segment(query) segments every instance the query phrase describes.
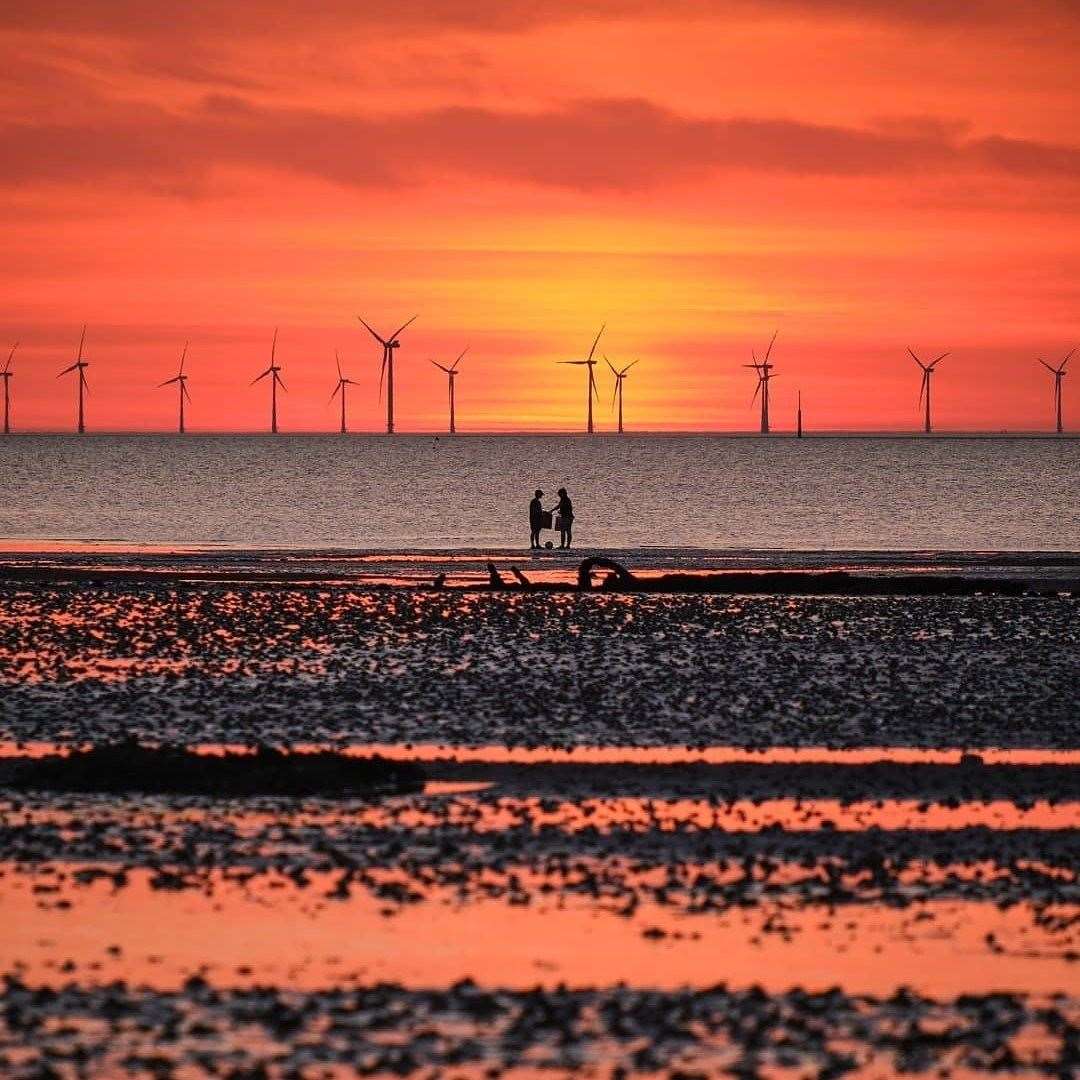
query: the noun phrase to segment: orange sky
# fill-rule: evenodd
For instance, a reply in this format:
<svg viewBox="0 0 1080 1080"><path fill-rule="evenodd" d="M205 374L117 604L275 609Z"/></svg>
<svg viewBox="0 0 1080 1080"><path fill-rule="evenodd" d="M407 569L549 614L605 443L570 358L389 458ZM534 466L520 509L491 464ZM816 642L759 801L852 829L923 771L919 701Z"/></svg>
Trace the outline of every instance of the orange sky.
<svg viewBox="0 0 1080 1080"><path fill-rule="evenodd" d="M933 0L669 0L664 4L599 0L371 0L300 5L282 0L163 7L138 0L13 0L0 8L2 335L21 342L11 387L17 429L64 429L73 423L73 386L54 377L71 359L86 320L90 429L167 428L175 423L175 395L153 385L173 374L183 341L190 339L191 430L256 430L267 426L268 390L247 385L266 365L274 326L287 390L280 403L282 430L333 429L334 348L360 386L349 401L353 429L378 429L378 349L354 317L390 329L418 313L398 355L397 429L430 431L446 423L445 377L427 362L470 349L457 384L459 430L580 428L584 419L584 374L554 363L581 355L606 319L602 350L620 365L641 357L626 386L628 427L747 430L756 424L748 355L777 329L774 423L790 426L797 386L802 388L810 428L915 428L919 373L903 348L952 353L936 377L935 418L940 429L1042 429L1050 423L1050 379L1034 357L1058 358L1080 338L1080 83L1080 10L1072 0L973 0L958 11ZM611 375L603 368L598 423L611 426ZM1066 421L1076 428L1080 398L1065 379Z"/></svg>

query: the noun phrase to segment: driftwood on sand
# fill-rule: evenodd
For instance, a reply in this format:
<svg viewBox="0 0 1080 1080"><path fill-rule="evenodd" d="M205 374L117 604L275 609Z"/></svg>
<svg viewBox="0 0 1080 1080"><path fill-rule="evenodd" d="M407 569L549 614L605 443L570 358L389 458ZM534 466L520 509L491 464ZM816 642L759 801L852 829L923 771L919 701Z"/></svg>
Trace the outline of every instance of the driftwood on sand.
<svg viewBox="0 0 1080 1080"><path fill-rule="evenodd" d="M1046 582L1035 577L1005 578L971 576L963 573L884 573L819 570L684 572L638 575L616 560L605 556L590 556L580 563L575 587L553 582L543 583L532 582L516 567L511 567L516 582L506 581L492 563L488 563L489 585L491 589L561 591L574 588L579 591L666 593L676 592L687 593L790 595L963 595L988 594L1012 596L1078 594L1080 581L1070 582L1064 590L1060 581Z"/></svg>

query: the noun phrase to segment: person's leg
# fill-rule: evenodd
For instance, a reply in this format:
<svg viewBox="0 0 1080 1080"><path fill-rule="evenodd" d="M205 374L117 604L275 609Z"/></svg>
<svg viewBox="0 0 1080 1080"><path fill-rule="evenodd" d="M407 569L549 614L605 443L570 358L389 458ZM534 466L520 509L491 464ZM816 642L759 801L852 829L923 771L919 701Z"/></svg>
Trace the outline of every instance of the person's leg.
<svg viewBox="0 0 1080 1080"><path fill-rule="evenodd" d="M572 544L572 522L567 526L566 533L566 547L570 548Z"/></svg>

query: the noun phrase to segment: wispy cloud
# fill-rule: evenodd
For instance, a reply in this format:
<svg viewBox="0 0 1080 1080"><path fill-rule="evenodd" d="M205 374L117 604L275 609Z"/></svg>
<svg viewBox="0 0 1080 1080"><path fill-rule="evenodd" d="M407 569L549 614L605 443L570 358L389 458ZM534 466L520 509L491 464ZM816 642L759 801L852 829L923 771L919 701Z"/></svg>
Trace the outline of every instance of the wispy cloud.
<svg viewBox="0 0 1080 1080"><path fill-rule="evenodd" d="M444 108L398 115L364 115L261 106L234 95L212 95L191 112L175 113L149 106L109 105L93 120L68 123L7 123L0 128L8 159L0 184L85 182L89 178L169 186L207 182L217 168L287 171L353 187L408 185L450 174L583 190L638 190L714 173L747 170L808 176L876 177L928 173L991 173L1053 178L1071 183L1080 179L1080 148L995 135L966 135L964 125L923 120L855 128L771 118L688 118L640 99L583 100L543 112L515 112L476 108Z"/></svg>
<svg viewBox="0 0 1080 1080"><path fill-rule="evenodd" d="M1080 22L1080 11L1072 0L969 0L955 5L932 0L668 0L660 5L651 0L364 0L324 0L319 4L300 5L290 0L247 0L243 3L223 4L213 0L193 0L166 8L140 0L15 0L0 7L0 27L127 37L158 36L177 39L180 34L205 33L223 37L245 34L262 37L297 30L329 29L344 33L357 28L406 28L413 31L465 30L483 32L504 32L560 22L641 19L698 19L725 22L733 18L793 14L913 22L928 25L974 25L992 23L1026 23L1034 18Z"/></svg>

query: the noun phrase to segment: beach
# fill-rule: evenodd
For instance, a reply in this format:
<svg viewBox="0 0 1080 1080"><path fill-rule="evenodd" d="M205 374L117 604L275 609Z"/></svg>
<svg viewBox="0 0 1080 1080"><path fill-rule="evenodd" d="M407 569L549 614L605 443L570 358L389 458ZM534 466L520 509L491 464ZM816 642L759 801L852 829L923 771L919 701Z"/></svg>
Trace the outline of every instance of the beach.
<svg viewBox="0 0 1080 1080"><path fill-rule="evenodd" d="M1076 987L1080 729L1075 566L1065 554L773 558L772 570L809 574L844 565L860 580L905 572L942 585L918 596L577 591L571 565L544 579L552 589L489 588L478 555L134 552L102 549L7 553L0 585L1 718L4 852L0 907L18 930L4 938L0 1052L16 1076L77 1068L87 1075L567 1075L875 1075L948 1070L961 1074L1070 1075L1080 1060ZM27 761L130 739L213 754L258 745L404 763L421 771L417 790L239 797L112 790L44 790L19 776ZM1020 586L1019 595L941 592L965 574ZM768 568L765 553L727 554L708 568ZM691 560L629 558L642 575L687 569Z"/></svg>

